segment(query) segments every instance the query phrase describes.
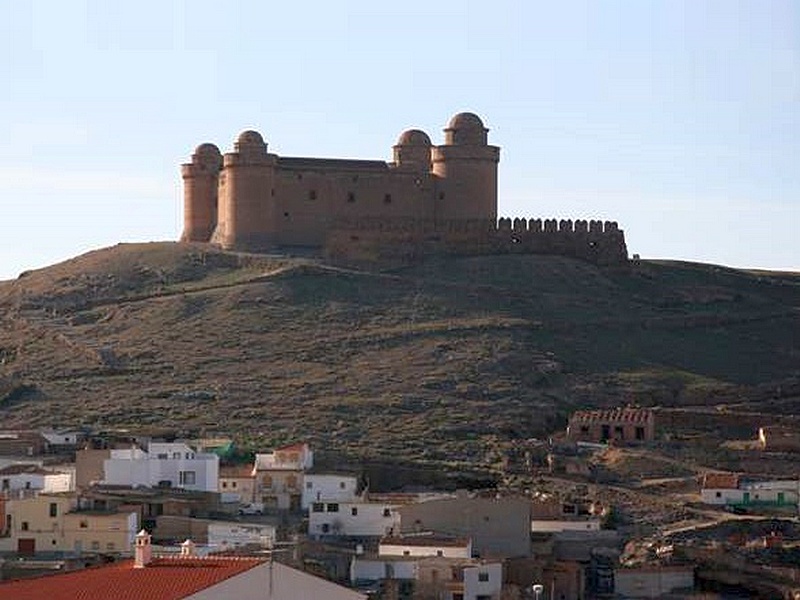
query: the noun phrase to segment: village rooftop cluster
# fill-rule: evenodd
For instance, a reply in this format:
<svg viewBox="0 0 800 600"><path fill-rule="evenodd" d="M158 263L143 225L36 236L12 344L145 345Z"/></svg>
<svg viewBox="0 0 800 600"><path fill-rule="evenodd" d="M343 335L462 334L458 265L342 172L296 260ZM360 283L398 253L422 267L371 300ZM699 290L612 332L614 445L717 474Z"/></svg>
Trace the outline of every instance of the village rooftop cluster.
<svg viewBox="0 0 800 600"><path fill-rule="evenodd" d="M84 431L0 431L0 573L0 596L27 598L22 592L59 598L57 590L88 589L122 598L136 596L143 569L149 572L149 597L212 598L235 592L238 597L258 597L260 580L281 576L273 585L305 586L326 597L359 598L370 596L400 598L427 597L451 600L500 598L503 593L526 599L539 591L543 598L656 597L669 593L690 597L696 585L698 547L695 539L681 552L679 543L632 539L614 527L615 507L592 496L589 485L579 482L587 456L610 445L646 445L655 439L655 413L650 409L622 408L574 413L560 441L551 441L541 468L529 454L525 469L564 477L558 490L438 490L391 492L372 490L362 473L315 467L314 450L305 442L256 453L250 462L232 462L235 448L231 439L162 440L121 434L94 434ZM697 504L734 513L785 508L796 515L798 507L798 480L753 481L729 472L705 474ZM187 584L180 595L159 595L159 582L179 578ZM772 532L763 538L764 547L781 546L782 535ZM770 430L758 432L765 447L771 438ZM788 433L772 431L786 448Z"/></svg>

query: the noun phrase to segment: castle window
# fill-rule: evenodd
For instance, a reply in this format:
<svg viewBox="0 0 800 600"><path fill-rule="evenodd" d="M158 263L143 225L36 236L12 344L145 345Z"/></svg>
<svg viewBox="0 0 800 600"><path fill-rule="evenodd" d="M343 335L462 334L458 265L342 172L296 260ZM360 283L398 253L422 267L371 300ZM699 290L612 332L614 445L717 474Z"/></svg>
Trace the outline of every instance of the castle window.
<svg viewBox="0 0 800 600"><path fill-rule="evenodd" d="M308 199L311 200L316 200L317 196L317 191L315 190L310 190L308 195Z"/></svg>
<svg viewBox="0 0 800 600"><path fill-rule="evenodd" d="M355 194L352 192L348 192L347 201L349 203L354 203L355 201Z"/></svg>
<svg viewBox="0 0 800 600"><path fill-rule="evenodd" d="M392 201L392 195L388 193L384 195L384 200L383 200L385 204L390 204Z"/></svg>

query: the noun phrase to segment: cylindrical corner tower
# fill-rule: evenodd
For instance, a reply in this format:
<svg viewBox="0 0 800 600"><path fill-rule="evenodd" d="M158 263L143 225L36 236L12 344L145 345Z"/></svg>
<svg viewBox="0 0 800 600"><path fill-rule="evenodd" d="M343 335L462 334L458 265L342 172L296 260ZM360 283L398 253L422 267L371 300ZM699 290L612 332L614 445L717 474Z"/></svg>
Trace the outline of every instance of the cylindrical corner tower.
<svg viewBox="0 0 800 600"><path fill-rule="evenodd" d="M436 196L436 220L442 221L472 219L497 220L497 167L499 160L499 147L487 145L487 131L478 115L471 113L459 113L452 118L445 130L445 144L433 148L432 156L433 172L438 178Z"/></svg>
<svg viewBox="0 0 800 600"><path fill-rule="evenodd" d="M239 135L234 147L234 152L224 155L222 172L220 176L218 225L212 240L227 249L260 250L267 248L274 244L276 222L274 212L274 170L276 157L267 153L267 145L260 134L254 131L245 131Z"/></svg>
<svg viewBox="0 0 800 600"><path fill-rule="evenodd" d="M204 143L197 147L192 157L191 163L183 164L181 168L184 185L184 225L181 241L202 242L209 242L217 223L218 178L222 162L222 157L219 150L214 144Z"/></svg>

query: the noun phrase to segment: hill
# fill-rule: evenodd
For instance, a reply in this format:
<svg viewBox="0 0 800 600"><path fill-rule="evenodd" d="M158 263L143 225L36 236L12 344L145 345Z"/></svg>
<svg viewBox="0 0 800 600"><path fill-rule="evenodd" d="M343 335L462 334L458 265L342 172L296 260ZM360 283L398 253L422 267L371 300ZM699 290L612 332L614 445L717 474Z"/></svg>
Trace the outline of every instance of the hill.
<svg viewBox="0 0 800 600"><path fill-rule="evenodd" d="M304 438L320 446L373 456L435 461L493 462L496 448L511 440L545 435L564 426L566 416L573 408L631 403L669 407L716 407L775 415L796 413L800 405L800 275L743 271L702 264L644 261L622 268L602 268L568 258L514 255L440 260L389 272L350 271L309 258L228 253L203 245L154 243L114 246L0 283L0 416L5 427L85 425L97 428L174 428L185 433L227 431L260 446Z"/></svg>

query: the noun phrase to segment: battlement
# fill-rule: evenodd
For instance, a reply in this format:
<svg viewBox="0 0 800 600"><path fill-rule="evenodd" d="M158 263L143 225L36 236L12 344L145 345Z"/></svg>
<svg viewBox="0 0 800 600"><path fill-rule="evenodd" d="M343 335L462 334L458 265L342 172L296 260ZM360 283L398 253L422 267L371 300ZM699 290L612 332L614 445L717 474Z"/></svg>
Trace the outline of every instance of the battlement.
<svg viewBox="0 0 800 600"><path fill-rule="evenodd" d="M620 265L628 263L628 254L623 232L614 221L502 218L497 221L482 219L450 220L438 221L427 219L366 219L339 220L333 226L326 240L324 250L327 257L335 261L356 263L412 264L428 257L440 255L461 256L511 254L542 254L568 256L600 265Z"/></svg>

